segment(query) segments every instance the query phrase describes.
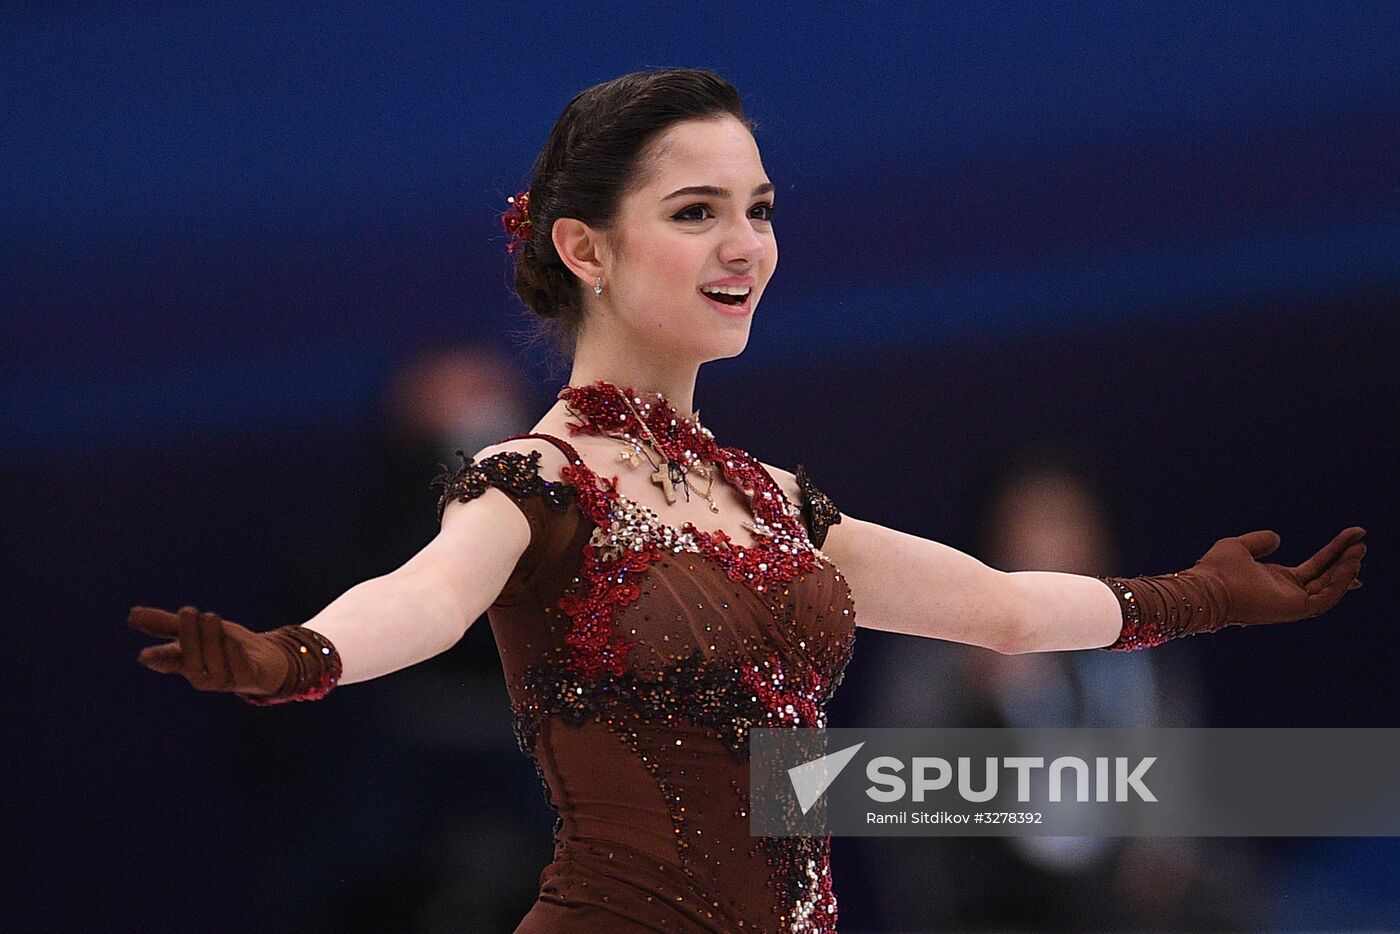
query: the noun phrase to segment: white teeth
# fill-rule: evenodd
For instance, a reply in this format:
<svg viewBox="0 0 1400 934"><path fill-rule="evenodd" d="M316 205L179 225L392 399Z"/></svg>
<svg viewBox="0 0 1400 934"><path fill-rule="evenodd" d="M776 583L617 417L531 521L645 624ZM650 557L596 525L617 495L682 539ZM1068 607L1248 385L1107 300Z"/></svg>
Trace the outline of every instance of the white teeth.
<svg viewBox="0 0 1400 934"><path fill-rule="evenodd" d="M701 291L722 294L741 296L747 296L751 290L749 287L731 286L708 286L701 287Z"/></svg>

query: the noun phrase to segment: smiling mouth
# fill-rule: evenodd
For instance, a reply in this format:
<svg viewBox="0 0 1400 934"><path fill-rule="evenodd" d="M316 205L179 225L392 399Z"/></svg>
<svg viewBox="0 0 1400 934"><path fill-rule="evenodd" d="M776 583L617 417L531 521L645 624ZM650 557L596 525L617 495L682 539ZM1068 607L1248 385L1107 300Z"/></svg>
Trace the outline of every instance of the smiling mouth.
<svg viewBox="0 0 1400 934"><path fill-rule="evenodd" d="M743 306L748 302L753 293L752 287L741 294L731 294L726 292L706 290L702 288L698 290L705 297L717 303L733 307Z"/></svg>
<svg viewBox="0 0 1400 934"><path fill-rule="evenodd" d="M752 312L752 290L747 296L719 296L702 291L700 293L704 298L708 299L717 313L730 318L747 318ZM730 301L724 301L720 299L730 299ZM737 303L732 299L738 299Z"/></svg>

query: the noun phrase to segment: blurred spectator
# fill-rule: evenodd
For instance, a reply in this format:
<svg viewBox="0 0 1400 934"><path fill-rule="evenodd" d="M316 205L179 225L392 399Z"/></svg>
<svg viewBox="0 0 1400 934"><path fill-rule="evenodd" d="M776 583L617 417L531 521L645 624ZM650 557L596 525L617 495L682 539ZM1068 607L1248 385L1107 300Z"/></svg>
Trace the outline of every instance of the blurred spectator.
<svg viewBox="0 0 1400 934"><path fill-rule="evenodd" d="M1180 838L1056 837L879 838L862 845L887 928L906 930L1212 930L1240 926L1238 893L1248 886L1251 860L1239 842ZM866 724L895 727L1117 727L1184 726L1200 724L1198 680L1179 652L1110 653L1096 650L1008 655L958 643L896 636L877 643ZM1049 445L1029 445L978 474L980 487L970 499L970 553L999 570L1048 570L1082 574L1143 573L1121 567L1108 503L1085 463Z"/></svg>
<svg viewBox="0 0 1400 934"><path fill-rule="evenodd" d="M276 771L279 785L256 810L256 834L285 865L265 874L287 883L264 895L267 931L382 932L512 931L535 899L540 869L552 858L551 819L535 769L516 747L501 667L488 622L483 615L455 647L434 659L341 692L314 710L279 708L276 724L254 710L239 720L239 759L255 772ZM322 522L322 541L283 574L275 601L293 621L305 621L355 583L392 571L423 547L437 533L436 490L429 483L442 465L456 466L458 447L468 453L530 428L540 406L512 363L489 349L450 347L415 354L393 373L384 392L372 466L353 502L332 504L339 511Z"/></svg>

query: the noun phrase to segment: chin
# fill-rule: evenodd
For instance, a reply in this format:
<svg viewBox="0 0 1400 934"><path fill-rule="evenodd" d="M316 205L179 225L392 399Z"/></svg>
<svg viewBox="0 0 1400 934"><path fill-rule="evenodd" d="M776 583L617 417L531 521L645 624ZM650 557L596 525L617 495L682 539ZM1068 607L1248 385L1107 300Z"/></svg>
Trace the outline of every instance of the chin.
<svg viewBox="0 0 1400 934"><path fill-rule="evenodd" d="M736 335L740 339L721 342L709 359L713 360L733 358L741 355L747 345L749 334L747 327L740 335Z"/></svg>

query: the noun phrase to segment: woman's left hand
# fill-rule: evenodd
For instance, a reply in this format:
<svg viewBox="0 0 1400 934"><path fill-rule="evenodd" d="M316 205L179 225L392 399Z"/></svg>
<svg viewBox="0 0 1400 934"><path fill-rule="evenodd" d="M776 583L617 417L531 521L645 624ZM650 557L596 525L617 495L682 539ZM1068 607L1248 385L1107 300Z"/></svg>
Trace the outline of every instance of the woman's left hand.
<svg viewBox="0 0 1400 934"><path fill-rule="evenodd" d="M1344 530L1309 559L1294 567L1258 562L1276 550L1282 540L1275 531L1261 530L1219 540L1193 567L1193 571L1207 572L1217 577L1228 598L1228 623L1276 623L1315 617L1333 607L1347 591L1362 586L1357 578L1366 547L1361 541L1367 531L1362 527L1352 527Z"/></svg>

